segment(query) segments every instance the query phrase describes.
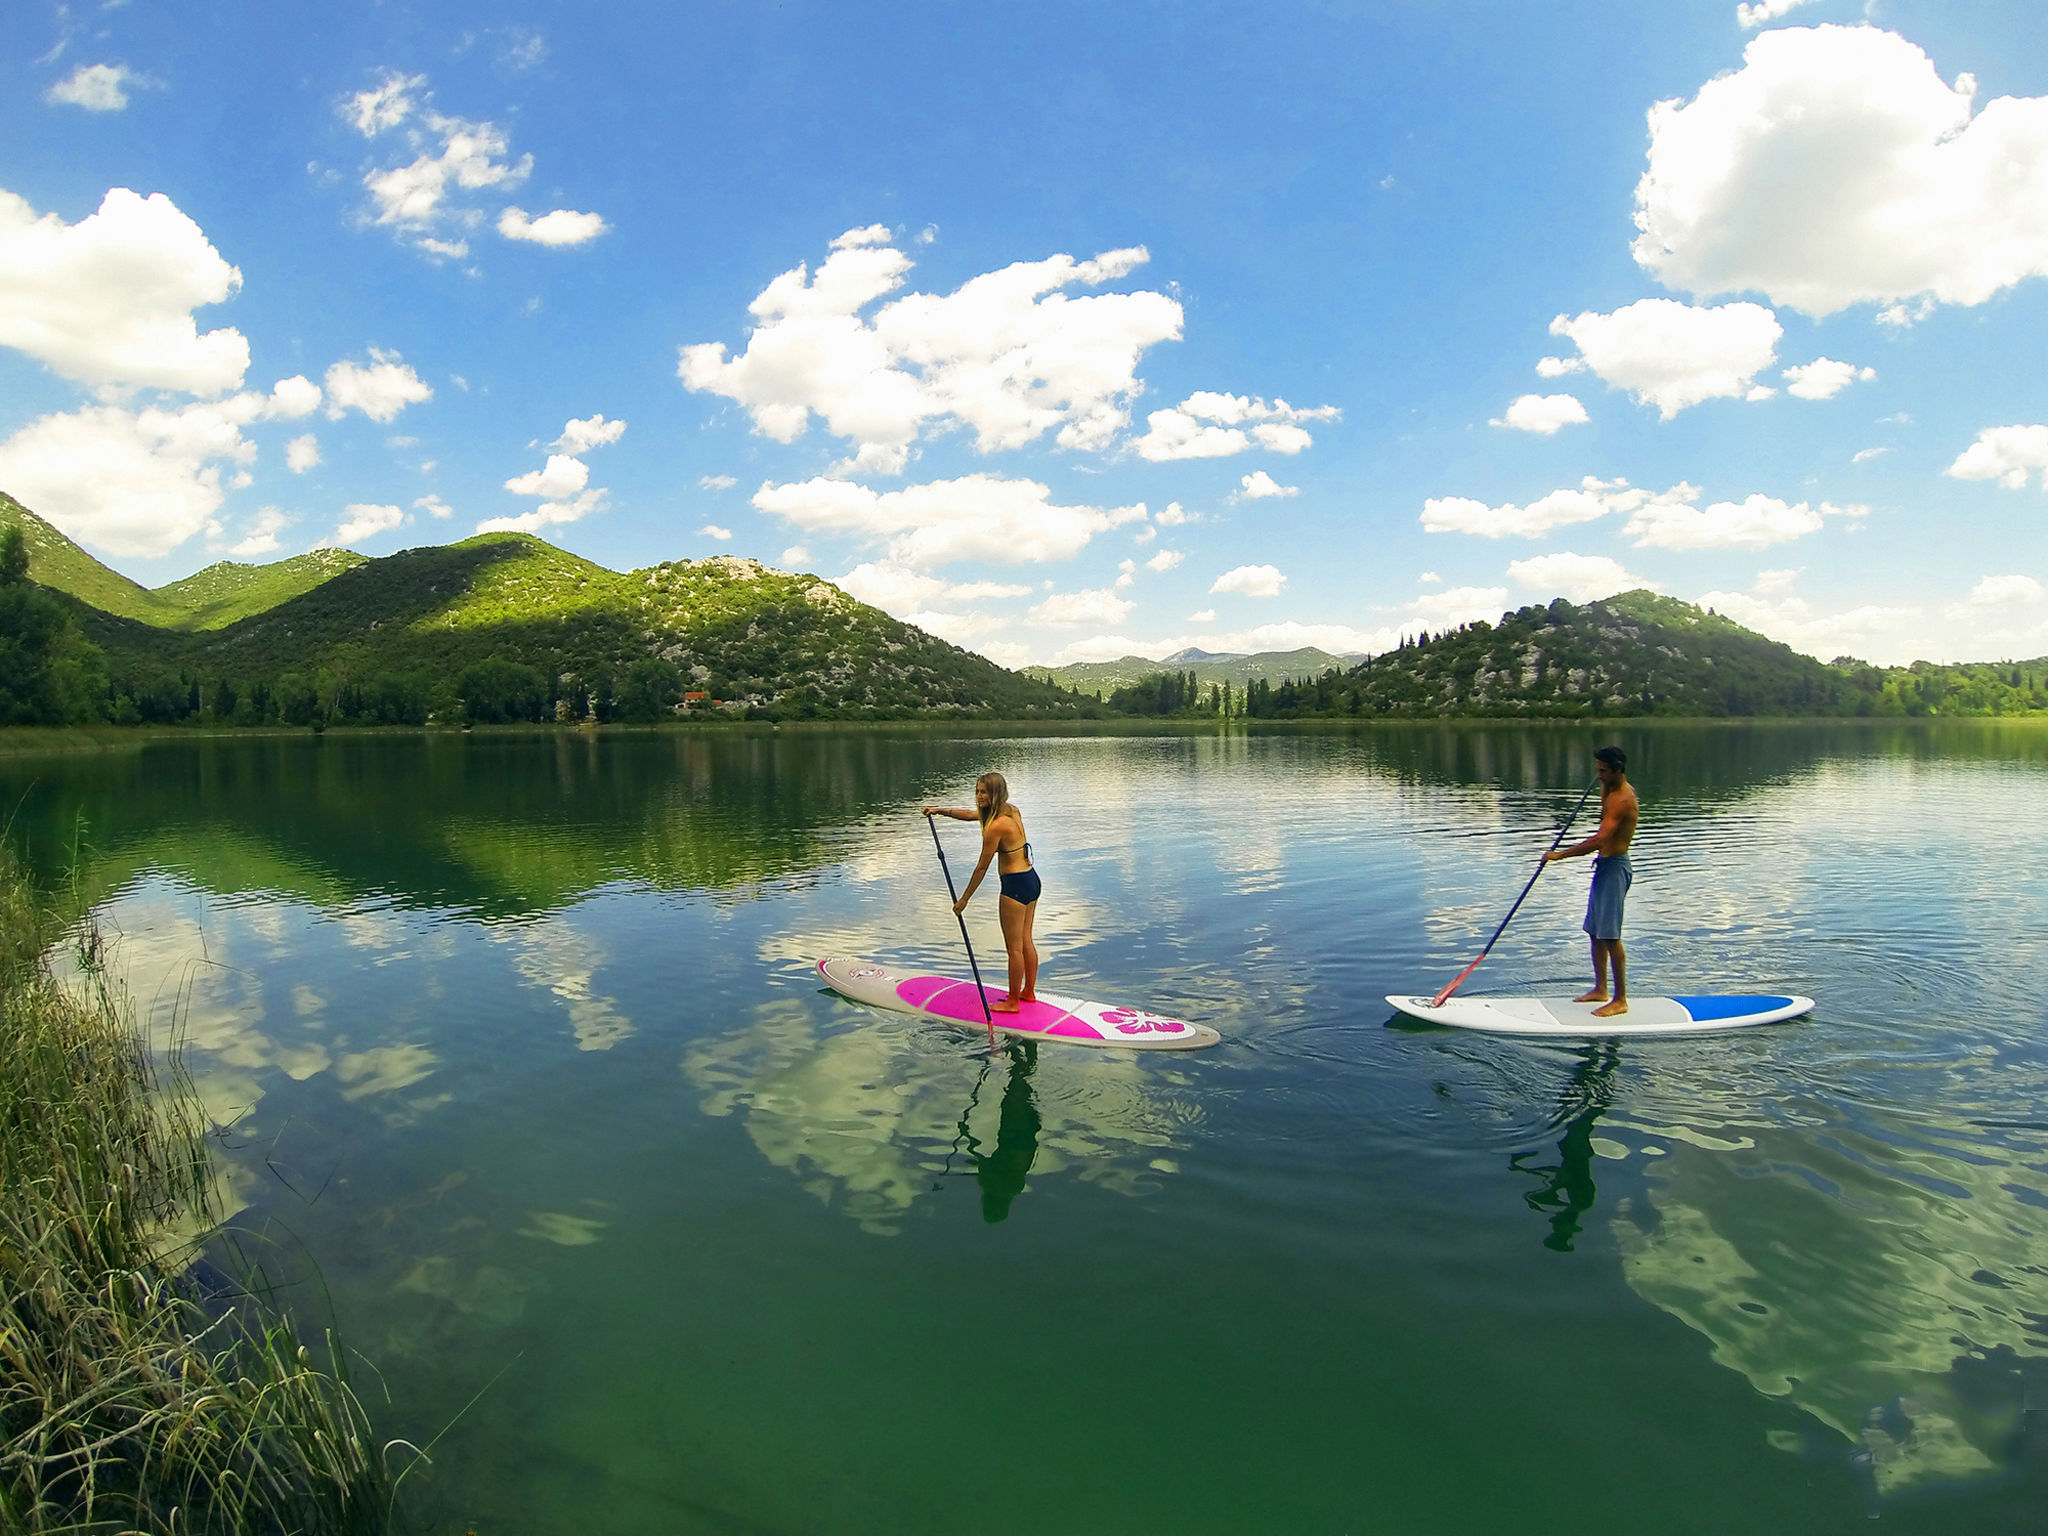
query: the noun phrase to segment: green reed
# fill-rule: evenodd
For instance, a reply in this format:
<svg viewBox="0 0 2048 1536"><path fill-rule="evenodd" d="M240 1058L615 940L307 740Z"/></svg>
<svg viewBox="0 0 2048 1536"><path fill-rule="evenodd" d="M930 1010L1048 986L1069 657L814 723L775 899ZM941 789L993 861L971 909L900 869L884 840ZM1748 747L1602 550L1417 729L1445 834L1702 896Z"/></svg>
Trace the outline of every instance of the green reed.
<svg viewBox="0 0 2048 1536"><path fill-rule="evenodd" d="M0 1530L30 1533L350 1533L388 1529L394 1486L331 1335L307 1349L288 1313L265 1296L208 1297L187 1272L198 1242L218 1218L203 1115L175 1056L159 1071L129 1013L107 980L96 933L88 924L79 943L78 981L59 983L43 958L55 921L0 845Z"/></svg>

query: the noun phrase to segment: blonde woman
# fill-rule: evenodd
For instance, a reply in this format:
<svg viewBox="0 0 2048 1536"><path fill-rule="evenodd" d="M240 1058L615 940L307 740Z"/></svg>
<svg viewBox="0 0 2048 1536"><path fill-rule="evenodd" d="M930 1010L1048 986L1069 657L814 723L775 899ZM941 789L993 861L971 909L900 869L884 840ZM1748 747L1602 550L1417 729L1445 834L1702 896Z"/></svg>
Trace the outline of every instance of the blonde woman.
<svg viewBox="0 0 2048 1536"><path fill-rule="evenodd" d="M990 1005L993 1012L1018 1013L1023 1003L1036 1001L1035 988L1039 957L1032 938L1032 925L1041 889L1019 808L1009 800L1008 784L1001 773L989 771L976 780L974 809L960 809L924 806L922 814L981 823L982 851L972 876L954 906L955 915L962 914L994 860L999 876L999 918L1008 954L1009 984L1005 998Z"/></svg>

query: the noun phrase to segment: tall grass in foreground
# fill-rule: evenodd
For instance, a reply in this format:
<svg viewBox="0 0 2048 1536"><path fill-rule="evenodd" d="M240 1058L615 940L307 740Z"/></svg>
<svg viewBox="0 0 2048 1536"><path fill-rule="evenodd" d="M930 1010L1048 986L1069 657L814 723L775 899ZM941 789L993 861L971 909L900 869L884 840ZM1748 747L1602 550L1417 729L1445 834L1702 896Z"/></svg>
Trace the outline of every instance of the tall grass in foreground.
<svg viewBox="0 0 2048 1536"><path fill-rule="evenodd" d="M384 1531L393 1487L330 1339L321 1342L326 1365L300 1344L289 1319L256 1297L208 1298L184 1273L193 1240L215 1222L212 1174L195 1095L174 1064L161 1081L128 1013L109 988L91 931L80 943L83 985L59 985L41 957L53 927L6 848L0 845L0 1531L35 1533L319 1533Z"/></svg>

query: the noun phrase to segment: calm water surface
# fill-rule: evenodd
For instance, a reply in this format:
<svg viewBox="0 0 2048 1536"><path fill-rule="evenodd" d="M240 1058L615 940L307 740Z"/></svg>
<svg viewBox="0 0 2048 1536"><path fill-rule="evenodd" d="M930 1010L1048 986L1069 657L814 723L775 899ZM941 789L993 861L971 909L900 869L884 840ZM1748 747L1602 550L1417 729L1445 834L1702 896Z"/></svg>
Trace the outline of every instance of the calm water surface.
<svg viewBox="0 0 2048 1536"><path fill-rule="evenodd" d="M2048 730L1986 727L1368 731L1346 734L969 741L866 733L174 742L123 757L0 762L14 839L47 871L79 855L141 1009L184 1030L250 1251L317 1315L323 1285L385 1434L441 1439L419 1503L432 1520L492 1532L1837 1532L2039 1532L2048 1488ZM1499 918L1610 734L1628 746L1645 810L1627 931L1635 989L1805 991L1821 1001L1810 1020L1719 1037L1570 1046L1397 1026L1381 998L1453 975ZM836 951L958 971L957 940L918 803L966 803L974 773L1005 771L1039 851L1046 986L1207 1021L1225 1043L1185 1056L1014 1046L993 1058L971 1033L860 1009L819 990L813 960ZM1547 874L1472 990L1580 989L1586 863ZM1000 968L993 901L980 900L976 945Z"/></svg>

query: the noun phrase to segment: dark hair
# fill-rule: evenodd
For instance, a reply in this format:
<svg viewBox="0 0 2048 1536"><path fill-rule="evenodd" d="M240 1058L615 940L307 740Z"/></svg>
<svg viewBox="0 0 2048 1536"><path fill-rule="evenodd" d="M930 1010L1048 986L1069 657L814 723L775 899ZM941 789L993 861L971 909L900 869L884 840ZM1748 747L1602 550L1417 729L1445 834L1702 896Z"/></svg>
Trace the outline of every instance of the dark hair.
<svg viewBox="0 0 2048 1536"><path fill-rule="evenodd" d="M1614 746L1606 746L1597 750L1593 755L1596 762L1607 764L1618 771L1625 772L1627 760L1626 754L1621 748Z"/></svg>

